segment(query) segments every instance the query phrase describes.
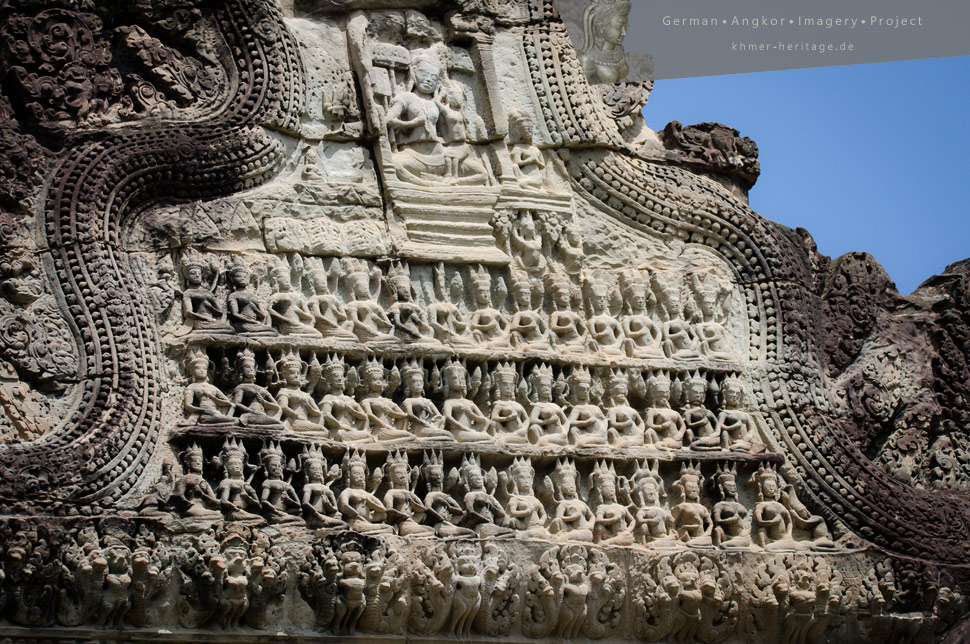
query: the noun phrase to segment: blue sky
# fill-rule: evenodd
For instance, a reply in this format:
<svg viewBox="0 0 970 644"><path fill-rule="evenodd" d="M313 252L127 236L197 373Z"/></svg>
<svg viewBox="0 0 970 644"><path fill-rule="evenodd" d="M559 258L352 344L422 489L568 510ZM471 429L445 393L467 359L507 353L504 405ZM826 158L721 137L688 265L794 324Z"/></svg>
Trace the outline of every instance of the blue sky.
<svg viewBox="0 0 970 644"><path fill-rule="evenodd" d="M763 216L791 227L803 226L813 235L821 252L834 257L853 250L870 252L886 269L901 293L908 294L927 278L942 271L947 264L970 257L970 202L964 190L970 183L970 57L949 58L657 81L644 114L648 125L657 131L674 118L685 124L716 120L736 128L759 144L762 175L750 194L751 206Z"/></svg>

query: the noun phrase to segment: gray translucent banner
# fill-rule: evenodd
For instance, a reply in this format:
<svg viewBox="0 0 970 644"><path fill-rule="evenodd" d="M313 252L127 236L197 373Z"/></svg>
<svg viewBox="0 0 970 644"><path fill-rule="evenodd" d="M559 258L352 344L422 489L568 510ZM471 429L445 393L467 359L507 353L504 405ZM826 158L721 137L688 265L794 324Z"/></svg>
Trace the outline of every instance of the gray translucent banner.
<svg viewBox="0 0 970 644"><path fill-rule="evenodd" d="M798 0L557 0L557 4L588 75L593 82L637 81L891 61L970 55L970 0Z"/></svg>

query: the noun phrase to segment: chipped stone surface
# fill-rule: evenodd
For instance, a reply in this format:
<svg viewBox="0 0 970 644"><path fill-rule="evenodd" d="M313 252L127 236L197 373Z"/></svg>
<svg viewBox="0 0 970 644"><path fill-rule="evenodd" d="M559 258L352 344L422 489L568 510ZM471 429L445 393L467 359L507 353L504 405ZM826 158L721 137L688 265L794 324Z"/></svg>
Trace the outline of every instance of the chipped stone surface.
<svg viewBox="0 0 970 644"><path fill-rule="evenodd" d="M970 509L970 276L960 263L904 298L867 255L820 256L807 232L779 227L748 209L745 195L760 171L755 143L719 123L650 131L639 115L650 85L590 87L553 4L547 0L298 2L281 9L259 0L170 4L9 2L0 13L0 142L7 161L0 169L0 633L17 641L274 641L339 638L761 642L956 642L966 630Z"/></svg>

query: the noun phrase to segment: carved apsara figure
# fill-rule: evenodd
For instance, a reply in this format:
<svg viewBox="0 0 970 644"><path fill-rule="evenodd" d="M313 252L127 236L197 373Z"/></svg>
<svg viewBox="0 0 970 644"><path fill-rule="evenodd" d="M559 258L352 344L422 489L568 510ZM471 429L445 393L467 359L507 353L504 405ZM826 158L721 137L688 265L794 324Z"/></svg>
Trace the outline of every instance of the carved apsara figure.
<svg viewBox="0 0 970 644"><path fill-rule="evenodd" d="M393 527L384 523L387 514L385 506L368 488L369 470L365 456L355 449L347 451L344 457L342 467L344 475L344 488L337 500L338 508L351 529L362 534L376 534L393 532Z"/></svg>
<svg viewBox="0 0 970 644"><path fill-rule="evenodd" d="M212 281L209 285L204 284L204 275L205 265L200 261L193 258L187 258L182 265L182 271L186 286L182 293L183 326L175 335L182 335L192 332L223 333L233 333L233 327L225 320L225 313L214 293L218 274L214 275Z"/></svg>
<svg viewBox="0 0 970 644"><path fill-rule="evenodd" d="M271 324L270 317L254 293L248 289L250 277L248 270L243 262L236 262L228 272L229 284L233 290L227 297L227 310L228 320L238 334L253 337L272 337L278 335L277 331Z"/></svg>
<svg viewBox="0 0 970 644"><path fill-rule="evenodd" d="M285 353L277 364L277 370L283 383L282 387L278 390L276 398L281 409L284 426L291 431L298 432L328 432L327 428L323 425L322 412L310 394L302 390L307 383L306 374L307 366L296 353Z"/></svg>
<svg viewBox="0 0 970 644"><path fill-rule="evenodd" d="M453 434L445 428L446 420L432 401L425 397L425 388L426 372L422 364L413 360L405 365L401 371L405 395L401 407L406 415L406 428L414 437L424 440L449 441L454 440Z"/></svg>
<svg viewBox="0 0 970 644"><path fill-rule="evenodd" d="M588 328L595 350L606 355L626 355L623 348L625 337L621 323L610 313L612 289L604 279L587 279L584 284L584 289L589 311Z"/></svg>
<svg viewBox="0 0 970 644"><path fill-rule="evenodd" d="M663 347L664 353L668 358L687 359L701 358L700 344L692 327L684 318L683 301L679 279L674 276L668 274L662 278L657 275L656 284L656 290L659 310L664 318L663 329Z"/></svg>
<svg viewBox="0 0 970 644"><path fill-rule="evenodd" d="M718 466L715 481L722 499L713 507L712 519L714 524L713 535L713 545L725 548L747 548L751 542L750 536L746 534L745 521L747 510L739 501L736 470L732 467L724 467Z"/></svg>
<svg viewBox="0 0 970 644"><path fill-rule="evenodd" d="M533 144L534 126L532 119L521 110L512 108L509 112L509 132L507 140L515 174L518 184L524 188L541 188L544 182L543 175L546 163L541 150Z"/></svg>
<svg viewBox="0 0 970 644"><path fill-rule="evenodd" d="M317 262L308 262L310 268L308 272L311 284L316 292L308 301L308 306L313 317L315 327L324 337L350 341L356 341L357 337L353 329L353 324L348 318L344 304L332 291L327 273L323 267L322 261L316 258ZM333 260L331 264L331 273L336 274L338 282L343 275L342 264L339 260Z"/></svg>
<svg viewBox="0 0 970 644"><path fill-rule="evenodd" d="M608 445L608 421L600 406L591 402L592 376L586 367L574 367L569 377L569 389L571 400L567 416L567 433L570 444L579 447L596 447Z"/></svg>
<svg viewBox="0 0 970 644"><path fill-rule="evenodd" d="M716 417L706 406L707 394L709 386L707 379L695 374L686 383L686 407L682 413L686 430L685 438L691 450L700 451L715 451L721 449L721 438L717 426L718 422Z"/></svg>
<svg viewBox="0 0 970 644"><path fill-rule="evenodd" d="M758 434L757 426L752 416L739 408L743 400L743 387L740 379L730 375L721 385L722 408L718 416L717 431L720 441L720 447L727 450L743 452L750 452L755 451Z"/></svg>
<svg viewBox="0 0 970 644"><path fill-rule="evenodd" d="M529 378L529 383L532 406L529 419L529 434L530 442L538 446L556 446L561 447L568 444L567 429L568 419L562 407L553 400L554 388L554 378L552 369L549 365L542 363L534 366Z"/></svg>
<svg viewBox="0 0 970 644"><path fill-rule="evenodd" d="M285 457L279 443L271 442L264 445L259 455L263 473L260 501L264 512L271 523L285 524L304 523L299 514L301 507L301 502L291 482L283 478L284 470L286 466Z"/></svg>
<svg viewBox="0 0 970 644"><path fill-rule="evenodd" d="M663 481L658 471L659 465L656 460L650 463L641 462L634 477L627 486L629 499L635 510L636 527L635 534L637 542L655 548L669 548L679 544L675 528L675 522L673 516L663 505L666 500L666 494Z"/></svg>
<svg viewBox="0 0 970 644"><path fill-rule="evenodd" d="M494 495L497 484L497 474L494 468L490 468L487 473L483 470L478 454L464 454L459 468L451 473L450 478L459 481L463 491L462 504L464 511L464 524L474 528L479 537L485 538L509 535L511 531L506 526L507 518L504 509Z"/></svg>
<svg viewBox="0 0 970 644"><path fill-rule="evenodd" d="M372 280L380 281L381 271L375 267L372 274L361 261L350 261L350 266L345 275L348 285L348 289L352 294L354 299L346 304L345 310L353 331L360 341L371 343L396 343L397 339L393 333L393 325L387 314L375 299L371 289Z"/></svg>
<svg viewBox="0 0 970 644"><path fill-rule="evenodd" d="M301 489L302 493L301 504L308 527L313 528L346 528L347 524L338 518L339 512L336 497L331 486L340 476L340 467L335 464L328 470L325 456L319 447L311 445L305 448L300 456L305 479Z"/></svg>
<svg viewBox="0 0 970 644"><path fill-rule="evenodd" d="M593 528L595 524L595 516L586 503L579 496L579 475L574 462L570 459L558 459L555 469L546 479L546 488L553 490L553 499L556 504L555 515L549 526L549 532L564 540L587 542L593 542Z"/></svg>
<svg viewBox="0 0 970 644"><path fill-rule="evenodd" d="M481 608L482 596L481 554L477 545L473 543L464 542L455 545L455 578L456 586L449 623L449 629L452 635L463 637L469 635L476 616Z"/></svg>
<svg viewBox="0 0 970 644"><path fill-rule="evenodd" d="M404 428L408 415L391 399L384 394L396 388L388 382L387 370L379 360L369 360L360 367L365 394L359 404L366 414L369 430L376 440L380 442L413 439L413 435Z"/></svg>
<svg viewBox="0 0 970 644"><path fill-rule="evenodd" d="M427 320L425 313L422 307L414 301L416 293L412 282L408 265L400 263L392 263L389 267L385 280L392 302L387 310L387 316L394 328L395 334L401 341L408 343L419 342L437 344L433 331Z"/></svg>
<svg viewBox="0 0 970 644"><path fill-rule="evenodd" d="M280 419L282 412L280 405L272 394L264 387L256 383L257 366L255 356L250 348L244 348L237 354L235 372L238 383L233 391L232 400L236 415L243 425L268 429L283 429L283 425Z"/></svg>
<svg viewBox="0 0 970 644"><path fill-rule="evenodd" d="M431 536L435 534L435 527L423 525L427 509L422 501L412 489L417 479L417 469L410 466L406 452L397 451L389 453L384 468L390 486L384 496L383 503L387 511L386 518L387 523L395 525L398 533L403 536Z"/></svg>
<svg viewBox="0 0 970 644"><path fill-rule="evenodd" d="M680 414L670 407L671 380L665 375L661 374L650 377L647 382L647 400L648 408L645 413L645 425L646 429L645 442L664 449L679 449L683 447L686 428L684 421Z"/></svg>
<svg viewBox="0 0 970 644"><path fill-rule="evenodd" d="M460 527L456 524L460 522L464 514L462 507L450 494L444 492L443 488L445 479L443 458L441 452L432 451L424 452L424 460L421 471L426 490L423 502L427 512L428 522L433 523L437 534L442 537L469 536L476 536L476 532L469 528Z"/></svg>
<svg viewBox="0 0 970 644"><path fill-rule="evenodd" d="M523 405L516 400L515 396L520 375L511 363L503 363L494 368L493 375L495 386L495 394L491 404L490 422L491 432L499 443L508 444L529 444L529 417Z"/></svg>
<svg viewBox="0 0 970 644"><path fill-rule="evenodd" d="M670 509L679 538L690 546L709 546L712 542L711 534L713 525L710 512L706 506L701 503L700 496L704 478L699 469L693 466L682 465L679 479L674 483L674 488L680 495L681 501Z"/></svg>
<svg viewBox="0 0 970 644"><path fill-rule="evenodd" d="M534 308L533 299L533 283L524 277L513 277L512 284L512 293L515 310L509 323L509 339L514 349L521 351L546 351L550 350L548 327L541 314Z"/></svg>
<svg viewBox="0 0 970 644"><path fill-rule="evenodd" d="M320 401L319 406L323 423L329 430L333 439L342 442L369 442L375 440L368 427L368 417L361 405L353 398L345 393L347 383L346 366L341 358L334 356L328 358L322 369L322 380L327 392Z"/></svg>
<svg viewBox="0 0 970 644"><path fill-rule="evenodd" d="M732 292L729 286L711 272L695 273L690 276L688 283L693 297L694 311L693 320L702 353L709 358L730 360L735 358L724 326L728 313L728 299Z"/></svg>
<svg viewBox="0 0 970 644"><path fill-rule="evenodd" d="M520 267L531 276L540 276L547 266L547 262L544 251L544 239L538 228L534 218L531 212L525 211L511 228L509 240L510 248Z"/></svg>
<svg viewBox="0 0 970 644"><path fill-rule="evenodd" d="M479 345L489 348L508 346L508 317L492 305L492 278L487 268L472 268L470 289L475 309L471 316L470 327L474 338Z"/></svg>
<svg viewBox="0 0 970 644"><path fill-rule="evenodd" d="M583 21L585 43L583 50L579 54L579 61L590 84L615 83L622 81L630 70L622 44L625 37L631 8L631 0L592 0L585 10Z"/></svg>
<svg viewBox="0 0 970 644"><path fill-rule="evenodd" d="M269 301L269 313L274 327L283 335L292 335L318 338L323 336L314 326L314 317L302 295L295 292L288 263L278 258L270 267L270 273L275 290Z"/></svg>
<svg viewBox="0 0 970 644"><path fill-rule="evenodd" d="M620 448L633 447L639 447L644 444L645 430L644 422L639 412L631 407L627 398L629 389L629 374L624 370L616 370L609 373L607 381L606 400L608 406L607 417L609 442L613 445Z"/></svg>
<svg viewBox="0 0 970 644"><path fill-rule="evenodd" d="M625 339L625 349L628 356L639 358L652 358L663 357L662 340L662 330L652 318L649 312L653 295L649 288L649 278L644 276L640 271L626 271L620 275L620 290L623 300L623 313L621 319L622 328Z"/></svg>
<svg viewBox="0 0 970 644"><path fill-rule="evenodd" d="M770 551L796 550L800 545L793 539L793 524L791 514L780 499L781 493L778 476L773 467L760 465L754 479L758 487L758 501L755 506L752 521L752 532L756 545Z"/></svg>
<svg viewBox="0 0 970 644"><path fill-rule="evenodd" d="M221 519L220 502L215 492L203 475L204 458L202 449L193 442L181 455L181 460L183 471L176 481L172 492L171 499L187 518L209 521Z"/></svg>
<svg viewBox="0 0 970 644"><path fill-rule="evenodd" d="M249 511L251 509L256 510L260 509L260 501L256 492L246 475L247 469L255 469L249 463L246 449L240 441L228 438L224 443L221 453L215 460L215 464L223 470L223 477L216 486L215 493L227 518L234 521L250 523L264 523L259 515Z"/></svg>
<svg viewBox="0 0 970 644"><path fill-rule="evenodd" d="M450 431L455 441L460 442L492 442L492 437L487 431L491 421L479 408L476 403L466 397L468 389L467 370L461 362L452 360L442 369L443 383L446 398L441 410L445 420L445 428Z"/></svg>
<svg viewBox="0 0 970 644"><path fill-rule="evenodd" d="M590 494L595 517L593 532L595 542L607 545L629 546L634 543L635 519L627 506L618 502L617 477L613 464L606 461L597 461L590 478Z"/></svg>
<svg viewBox="0 0 970 644"><path fill-rule="evenodd" d="M471 326L459 307L464 297L464 286L462 280L461 273L456 271L448 284L447 293L445 286L446 273L444 264L440 263L433 268L434 287L436 299L428 308L428 321L437 339L442 342L454 346L474 346L475 341L471 334Z"/></svg>
<svg viewBox="0 0 970 644"><path fill-rule="evenodd" d="M549 316L549 326L550 336L555 349L563 353L588 353L589 347L585 320L574 307L578 298L574 298L574 287L568 276L558 273L549 273L546 277L546 288L551 298L553 309Z"/></svg>
<svg viewBox="0 0 970 644"><path fill-rule="evenodd" d="M508 520L508 525L518 533L528 537L541 538L549 538L549 533L545 526L548 517L542 501L536 497L534 490L534 482L535 472L530 459L515 457L508 473L502 472L499 477L508 496L506 503L506 513Z"/></svg>
<svg viewBox="0 0 970 644"><path fill-rule="evenodd" d="M183 407L186 414L185 424L214 425L238 425L238 420L231 415L235 405L219 388L209 382L209 372L215 368L203 348L194 348L185 359L186 369L192 381L185 388L183 396Z"/></svg>

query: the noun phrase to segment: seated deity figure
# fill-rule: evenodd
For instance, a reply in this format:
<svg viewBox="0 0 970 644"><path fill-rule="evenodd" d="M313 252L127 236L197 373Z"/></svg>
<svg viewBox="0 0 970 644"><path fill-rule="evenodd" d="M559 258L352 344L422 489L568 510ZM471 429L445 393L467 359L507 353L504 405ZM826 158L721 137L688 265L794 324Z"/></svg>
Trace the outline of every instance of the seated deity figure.
<svg viewBox="0 0 970 644"><path fill-rule="evenodd" d="M185 517L202 521L209 521L221 519L220 502L215 492L203 476L204 459L203 450L194 442L182 454L180 459L183 467L183 472L175 483L172 494L172 498L180 507Z"/></svg>
<svg viewBox="0 0 970 644"><path fill-rule="evenodd" d="M463 490L462 504L464 511L464 521L466 525L473 528L480 538L500 537L512 534L506 526L507 518L503 507L486 487L486 474L483 470L478 456L474 454L465 454L456 474ZM496 483L497 475L492 468L488 473L493 489Z"/></svg>
<svg viewBox="0 0 970 644"><path fill-rule="evenodd" d="M653 358L664 357L662 346L662 330L648 313L649 299L652 295L648 286L648 279L637 271L625 271L620 278L620 289L623 301L623 314L621 318L621 324L625 341L624 346L628 356L638 358Z"/></svg>
<svg viewBox="0 0 970 644"><path fill-rule="evenodd" d="M324 337L356 342L357 338L353 330L353 324L346 314L343 302L331 292L327 274L318 258L318 262L310 264L309 277L316 294L311 297L308 304L310 311L313 315L315 327ZM342 264L336 259L331 265L339 278L342 274L340 270Z"/></svg>
<svg viewBox="0 0 970 644"><path fill-rule="evenodd" d="M721 387L722 408L718 416L716 433L719 437L721 449L742 452L750 452L754 451L758 435L757 426L752 416L748 413L739 409L743 399L743 387L741 381L733 376L728 376Z"/></svg>
<svg viewBox="0 0 970 644"><path fill-rule="evenodd" d="M313 528L327 528L336 529L348 527L347 523L338 518L339 512L337 499L330 485L340 476L339 468L336 464L328 470L324 454L319 447L313 445L304 448L301 457L302 466L305 477L305 481L302 486L302 495L301 504L308 527Z"/></svg>
<svg viewBox="0 0 970 644"><path fill-rule="evenodd" d="M547 266L544 249L544 240L530 211L526 211L511 229L509 242L511 250L521 268L532 277L540 276Z"/></svg>
<svg viewBox="0 0 970 644"><path fill-rule="evenodd" d="M589 311L588 329L594 347L597 352L608 355L626 355L623 346L625 339L622 327L618 320L610 312L611 287L604 280L592 279L585 282L585 290Z"/></svg>
<svg viewBox="0 0 970 644"><path fill-rule="evenodd" d="M659 464L654 460L651 464L641 462L634 477L629 494L631 503L635 509L636 528L635 532L636 542L655 548L671 548L680 544L676 533L673 515L663 506L666 496L663 481L658 470Z"/></svg>
<svg viewBox="0 0 970 644"><path fill-rule="evenodd" d="M515 400L517 384L520 377L515 368L509 363L504 363L496 367L493 373L495 384L495 394L492 402L490 418L491 426L491 431L498 443L505 444L529 444L529 417L523 405Z"/></svg>
<svg viewBox="0 0 970 644"><path fill-rule="evenodd" d="M182 270L186 285L182 295L183 326L177 331L175 335L184 335L190 332L223 333L233 333L235 329L225 320L225 313L214 294L218 274L209 285L204 285L204 266L201 262L194 259L188 259L183 263Z"/></svg>
<svg viewBox="0 0 970 644"><path fill-rule="evenodd" d="M611 444L619 448L638 447L643 446L645 434L644 422L640 414L630 406L627 398L629 389L629 376L624 369L610 372L607 384L606 398L609 406L607 414L608 428L608 439Z"/></svg>
<svg viewBox="0 0 970 644"><path fill-rule="evenodd" d="M671 512L679 538L690 546L709 546L712 542L711 534L713 525L710 512L700 501L700 494L704 481L704 477L696 467L684 465L681 469L680 477L674 484L675 491L679 493L682 501L671 508Z"/></svg>
<svg viewBox="0 0 970 644"><path fill-rule="evenodd" d="M443 263L439 263L433 270L436 301L428 306L428 321L437 340L448 345L459 347L473 346L477 343L471 334L471 326L459 307L464 297L464 287L460 273L456 271L448 284L448 292L445 288L445 268Z"/></svg>
<svg viewBox="0 0 970 644"><path fill-rule="evenodd" d="M285 354L279 362L277 369L283 382L282 387L278 390L276 398L281 409L284 427L290 431L299 432L328 432L322 423L322 412L310 394L302 390L307 383L305 371L307 366L297 354Z"/></svg>
<svg viewBox="0 0 970 644"><path fill-rule="evenodd" d="M476 532L472 529L457 526L464 516L463 508L451 495L443 491L445 478L443 458L442 453L429 450L424 453L424 462L421 470L422 478L426 486L426 492L423 502L427 515L426 521L433 525L438 536L445 537L476 537Z"/></svg>
<svg viewBox="0 0 970 644"><path fill-rule="evenodd" d="M605 545L628 546L634 543L635 518L627 506L620 503L617 497L617 476L613 465L605 461L600 461L595 464L590 481L590 495L595 517L593 532L595 542Z"/></svg>
<svg viewBox="0 0 970 644"><path fill-rule="evenodd" d="M690 324L683 319L683 310L681 293L679 284L676 279L668 275L666 279L657 278L658 307L665 320L663 324L663 345L664 353L668 358L687 359L701 358L700 345Z"/></svg>
<svg viewBox="0 0 970 644"><path fill-rule="evenodd" d="M432 401L425 397L425 387L426 373L422 364L413 360L404 366L401 372L405 395L401 407L406 415L406 428L415 438L423 440L446 441L454 440L454 435L445 426L445 418Z"/></svg>
<svg viewBox="0 0 970 644"><path fill-rule="evenodd" d="M399 179L427 187L444 182L465 185L485 185L488 181L488 174L483 165L468 151L460 149L468 147L462 130L455 132L454 125L465 121L463 115L449 104L441 94L445 73L440 61L432 55L425 54L418 57L412 62L408 91L395 95L386 114L386 126L395 150L392 155L392 161ZM448 150L444 147L446 133L452 140Z"/></svg>
<svg viewBox="0 0 970 644"><path fill-rule="evenodd" d="M717 418L706 406L707 395L709 384L706 378L695 375L686 383L686 401L687 407L682 413L686 429L686 440L691 450L698 451L718 451L721 447L721 441L720 434L717 428Z"/></svg>
<svg viewBox="0 0 970 644"><path fill-rule="evenodd" d="M496 348L508 346L508 319L505 314L492 305L492 278L487 268L481 267L472 270L471 277L471 294L475 309L471 316L470 325L474 339L481 346L485 348Z"/></svg>
<svg viewBox="0 0 970 644"><path fill-rule="evenodd" d="M259 510L260 506L260 501L255 490L250 484L246 477L246 470L251 468L245 448L239 440L229 439L224 442L222 451L215 462L223 471L223 477L216 487L215 492L226 518L232 521L251 523L265 523L261 516L249 511L249 509Z"/></svg>
<svg viewBox="0 0 970 644"><path fill-rule="evenodd" d="M234 404L219 388L209 382L209 373L214 366L203 349L195 348L185 359L186 370L191 380L184 390L183 405L186 415L185 423L203 425L231 425L238 424L238 420L232 416Z"/></svg>
<svg viewBox="0 0 970 644"><path fill-rule="evenodd" d="M348 289L353 295L354 299L346 304L345 311L355 334L360 341L370 343L398 343L397 339L393 333L393 325L384 310L374 298L371 289L372 274L358 261L352 263L351 267L345 274L348 285ZM375 268L375 277L380 275L380 270Z"/></svg>
<svg viewBox="0 0 970 644"><path fill-rule="evenodd" d="M535 472L530 459L526 457L520 458L516 456L507 475L503 472L500 476L504 478L507 497L505 508L509 526L523 536L537 538L549 538L549 533L545 526L548 518L542 501L536 497L534 490L534 482Z"/></svg>
<svg viewBox="0 0 970 644"><path fill-rule="evenodd" d="M529 378L530 392L532 399L532 406L529 419L529 438L531 443L541 447L551 446L562 447L568 444L566 429L568 422L567 416L561 406L553 401L554 379L552 368L546 364L539 364L534 366Z"/></svg>
<svg viewBox="0 0 970 644"><path fill-rule="evenodd" d="M648 408L645 413L645 425L646 429L645 442L663 449L682 449L686 430L682 416L670 407L671 380L665 375L657 375L649 378L647 384L647 400Z"/></svg>
<svg viewBox="0 0 970 644"><path fill-rule="evenodd" d="M427 509L420 498L411 490L412 478L416 473L416 468L411 467L406 453L398 451L389 453L384 468L390 486L385 494L383 503L387 511L386 522L396 526L398 534L405 536L433 536L435 532L434 526L422 525Z"/></svg>
<svg viewBox="0 0 970 644"><path fill-rule="evenodd" d="M711 273L695 273L688 279L696 308L693 316L695 329L702 353L708 358L730 360L735 357L723 325L728 313L728 299L731 294L731 289L717 277Z"/></svg>
<svg viewBox="0 0 970 644"><path fill-rule="evenodd" d="M541 150L533 143L534 131L534 125L532 119L521 110L513 108L509 113L509 132L507 140L515 174L519 186L525 188L542 188L544 181L543 174L546 162Z"/></svg>
<svg viewBox="0 0 970 644"><path fill-rule="evenodd" d="M234 389L232 401L238 418L243 425L271 429L283 429L283 425L280 419L282 411L280 405L272 394L264 387L256 383L256 359L251 349L243 348L237 356L235 373L238 383Z"/></svg>
<svg viewBox="0 0 970 644"><path fill-rule="evenodd" d="M379 442L406 440L416 438L404 428L408 415L405 411L392 400L384 395L389 386L385 367L380 361L370 360L361 367L362 380L365 392L360 404L367 417L369 429L374 438Z"/></svg>
<svg viewBox="0 0 970 644"><path fill-rule="evenodd" d="M230 286L234 289L227 297L228 320L238 334L250 337L270 337L278 335L277 330L271 326L270 316L265 310L254 293L248 289L250 277L248 270L245 265L240 262L233 265L228 274Z"/></svg>
<svg viewBox="0 0 970 644"><path fill-rule="evenodd" d="M548 351L550 348L547 325L541 314L533 308L533 301L532 282L524 278L514 279L512 283L512 293L515 310L509 324L509 338L514 349L521 351Z"/></svg>
<svg viewBox="0 0 970 644"><path fill-rule="evenodd" d="M402 341L408 343L416 342L438 344L433 334L433 330L428 322L423 308L414 301L415 293L410 274L409 268L406 264L394 263L390 267L385 281L391 296L392 302L387 311L387 316L394 328L396 336Z"/></svg>
<svg viewBox="0 0 970 644"><path fill-rule="evenodd" d="M285 463L285 457L279 444L272 442L265 445L259 454L263 472L263 479L260 500L264 513L272 524L305 524L300 514L301 503L295 489L289 480L283 478Z"/></svg>
<svg viewBox="0 0 970 644"><path fill-rule="evenodd" d="M332 439L343 442L370 442L375 440L368 427L368 416L358 402L344 392L347 384L346 375L346 367L341 358L331 356L323 366L322 380L327 392L319 402L323 424L329 429Z"/></svg>
<svg viewBox="0 0 970 644"><path fill-rule="evenodd" d="M585 258L585 254L581 231L578 223L574 221L564 227L562 234L557 242L556 246L559 251L560 260L566 273L573 277L578 277L581 273Z"/></svg>
<svg viewBox="0 0 970 644"><path fill-rule="evenodd" d="M777 472L772 468L761 465L755 477L758 488L758 501L755 505L752 521L752 533L756 545L769 551L785 551L799 549L799 544L793 537L793 524L791 514L780 499L781 492Z"/></svg>
<svg viewBox="0 0 970 644"><path fill-rule="evenodd" d="M270 273L275 290L269 301L269 311L274 327L283 335L294 335L318 338L322 335L314 326L314 318L302 296L294 291L289 269L285 261L279 260L271 265Z"/></svg>
<svg viewBox="0 0 970 644"><path fill-rule="evenodd" d="M445 419L445 428L451 432L454 440L458 442L492 442L492 437L487 431L490 424L490 420L473 401L466 398L468 388L467 371L462 363L452 360L442 370L443 383L446 397L442 409L442 413Z"/></svg>
<svg viewBox="0 0 970 644"><path fill-rule="evenodd" d="M563 353L586 354L589 350L589 345L585 319L573 308L574 300L574 288L568 277L559 273L548 273L546 281L546 287L552 301L553 309L549 317L549 324L550 336L557 351Z"/></svg>
<svg viewBox="0 0 970 644"><path fill-rule="evenodd" d="M344 488L337 500L338 508L351 529L362 534L373 534L390 533L394 531L393 527L384 523L387 513L385 506L367 488L369 469L365 457L357 449L347 451L343 460Z"/></svg>
<svg viewBox="0 0 970 644"><path fill-rule="evenodd" d="M571 401L567 417L567 435L571 444L577 447L599 447L608 445L608 421L600 406L591 402L592 376L586 367L574 367L569 378L569 389Z"/></svg>
<svg viewBox="0 0 970 644"><path fill-rule="evenodd" d="M550 533L563 540L585 542L593 542L593 528L595 524L595 516L584 501L579 496L579 474L573 461L569 459L559 459L554 470L546 479L546 488L553 490L553 499L556 504L555 515L548 528Z"/></svg>
<svg viewBox="0 0 970 644"><path fill-rule="evenodd" d="M592 0L585 10L583 20L585 44L583 50L579 54L579 61L590 84L621 82L629 71L629 65L622 44L625 37L631 8L631 0Z"/></svg>
<svg viewBox="0 0 970 644"><path fill-rule="evenodd" d="M797 530L804 534L806 538L810 540L810 548L818 550L827 550L835 547L823 517L814 514L798 499L794 485L788 484L781 489L780 500L789 511L791 515L794 530Z"/></svg>
<svg viewBox="0 0 970 644"><path fill-rule="evenodd" d="M728 548L746 548L750 546L751 540L745 529L744 521L748 511L739 501L736 470L732 467L719 468L716 475L716 483L722 499L713 508L712 520L714 524L713 535L713 546Z"/></svg>

